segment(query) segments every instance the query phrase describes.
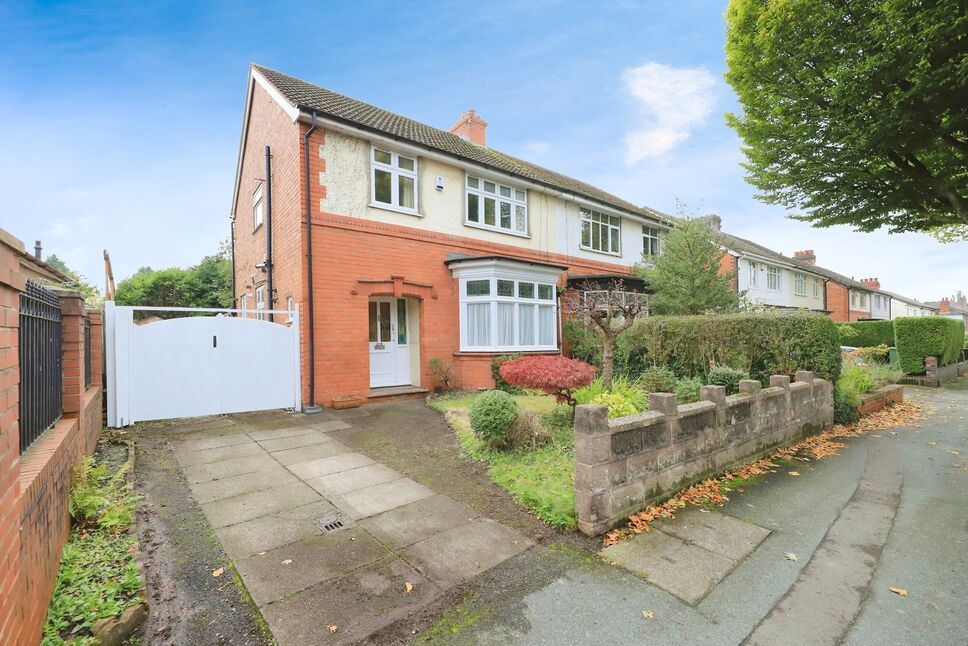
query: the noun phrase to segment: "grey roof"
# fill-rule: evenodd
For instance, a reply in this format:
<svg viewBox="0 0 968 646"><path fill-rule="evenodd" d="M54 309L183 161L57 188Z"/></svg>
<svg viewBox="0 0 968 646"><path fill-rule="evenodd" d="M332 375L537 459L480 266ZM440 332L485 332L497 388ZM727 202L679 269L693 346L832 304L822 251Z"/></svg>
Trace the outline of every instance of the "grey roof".
<svg viewBox="0 0 968 646"><path fill-rule="evenodd" d="M820 267L781 254L752 241L730 234L723 232L718 233L725 241L727 246L734 251L753 254L802 269L804 271L826 276L829 272Z"/></svg>
<svg viewBox="0 0 968 646"><path fill-rule="evenodd" d="M559 190L575 194L636 215L671 225L670 217L647 207L640 207L589 184L492 149L472 143L454 134L419 122L254 63L251 67L257 71L289 101L298 108L308 112L314 111L328 118L417 145Z"/></svg>
<svg viewBox="0 0 968 646"><path fill-rule="evenodd" d="M917 300L888 291L881 289L877 291L881 294L906 303L922 307L934 309L939 309L938 305L933 305L929 303L921 302Z"/></svg>
<svg viewBox="0 0 968 646"><path fill-rule="evenodd" d="M949 301L949 305L951 312L956 313L964 314L968 314L968 307L960 305L957 302ZM933 308L940 309L940 301L929 301L924 304Z"/></svg>

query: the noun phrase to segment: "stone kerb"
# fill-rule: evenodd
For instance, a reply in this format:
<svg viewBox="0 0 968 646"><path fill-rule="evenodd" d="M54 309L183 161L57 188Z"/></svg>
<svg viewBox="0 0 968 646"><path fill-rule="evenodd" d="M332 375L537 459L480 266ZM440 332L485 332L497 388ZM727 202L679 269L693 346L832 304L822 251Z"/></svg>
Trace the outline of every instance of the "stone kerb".
<svg viewBox="0 0 968 646"><path fill-rule="evenodd" d="M744 462L764 451L799 438L807 430L811 431L832 426L832 385L807 371L797 371L794 383L785 375L772 375L769 388L763 388L757 380L742 380L739 394L728 396L723 386L702 386L698 402L679 406L675 394L653 393L649 395L650 411L609 421L606 406L584 405L576 407L575 424L576 466L575 483L579 530L589 535L598 535L617 525L629 515L713 473Z"/></svg>

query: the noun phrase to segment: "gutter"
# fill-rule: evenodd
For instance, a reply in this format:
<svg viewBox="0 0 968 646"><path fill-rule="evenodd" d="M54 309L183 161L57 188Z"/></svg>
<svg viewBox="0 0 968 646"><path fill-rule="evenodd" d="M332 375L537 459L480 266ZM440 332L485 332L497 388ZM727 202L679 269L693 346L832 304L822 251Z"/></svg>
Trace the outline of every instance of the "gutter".
<svg viewBox="0 0 968 646"><path fill-rule="evenodd" d="M306 192L306 224L307 246L307 285L308 293L307 306L308 328L309 389L309 403L303 406L303 413L319 413L322 409L315 401L315 341L313 275L312 232L312 205L310 171L310 152L309 145L310 137L317 128L317 114L313 111L311 126L303 136L304 159Z"/></svg>

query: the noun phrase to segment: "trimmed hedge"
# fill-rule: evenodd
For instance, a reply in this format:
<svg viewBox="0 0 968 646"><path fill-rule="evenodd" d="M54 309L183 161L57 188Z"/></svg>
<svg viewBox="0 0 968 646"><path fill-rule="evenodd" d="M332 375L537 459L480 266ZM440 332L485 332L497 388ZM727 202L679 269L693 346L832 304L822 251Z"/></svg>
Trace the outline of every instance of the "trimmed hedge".
<svg viewBox="0 0 968 646"><path fill-rule="evenodd" d="M965 329L961 321L942 317L905 317L894 320L897 351L898 350L900 368L907 374L920 374L924 372L924 359L929 356L939 357L939 365L946 365L958 360L964 343Z"/></svg>
<svg viewBox="0 0 968 646"><path fill-rule="evenodd" d="M873 347L883 344L889 346L895 346L895 330L893 321L864 321L843 323L839 325L852 328L858 335L840 340L843 345L858 347Z"/></svg>
<svg viewBox="0 0 968 646"><path fill-rule="evenodd" d="M799 370L811 370L819 377L836 382L841 366L840 334L835 323L821 314L802 312L770 312L717 315L650 317L637 322L619 338L616 353L619 367L632 376L640 375L647 366L667 366L679 375L704 378L712 366L726 366L749 373L752 378L767 384L771 374L792 374Z"/></svg>

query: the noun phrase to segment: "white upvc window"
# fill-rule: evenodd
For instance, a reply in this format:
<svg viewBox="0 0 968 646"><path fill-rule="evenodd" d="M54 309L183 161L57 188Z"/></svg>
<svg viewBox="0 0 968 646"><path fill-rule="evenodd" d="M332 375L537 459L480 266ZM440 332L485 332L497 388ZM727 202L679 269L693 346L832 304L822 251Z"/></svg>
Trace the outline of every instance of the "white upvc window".
<svg viewBox="0 0 968 646"><path fill-rule="evenodd" d="M241 316L246 319L248 311L248 294L244 294L240 296L239 303L239 308L242 312Z"/></svg>
<svg viewBox="0 0 968 646"><path fill-rule="evenodd" d="M256 318L263 321L265 317L264 313L265 307L265 286L260 286L255 289L256 313Z"/></svg>
<svg viewBox="0 0 968 646"><path fill-rule="evenodd" d="M643 239L643 256L656 256L660 254L660 245L659 228L642 225Z"/></svg>
<svg viewBox="0 0 968 646"><path fill-rule="evenodd" d="M477 176L467 175L465 181L465 225L485 228L518 235L528 235L527 193L525 190L494 182Z"/></svg>
<svg viewBox="0 0 968 646"><path fill-rule="evenodd" d="M371 202L373 206L417 214L417 159L375 146L371 150Z"/></svg>
<svg viewBox="0 0 968 646"><path fill-rule="evenodd" d="M866 309L868 306L868 295L865 293L859 293L859 304L862 309Z"/></svg>
<svg viewBox="0 0 968 646"><path fill-rule="evenodd" d="M263 224L264 220L264 209L263 186L261 183L253 194L253 231Z"/></svg>
<svg viewBox="0 0 968 646"><path fill-rule="evenodd" d="M620 255L621 223L621 218L582 207L580 211L581 233L581 248L593 251L615 255Z"/></svg>
<svg viewBox="0 0 968 646"><path fill-rule="evenodd" d="M805 274L797 272L794 276L795 295L806 296L806 278Z"/></svg>
<svg viewBox="0 0 968 646"><path fill-rule="evenodd" d="M851 307L855 309L857 308L858 304L858 293L853 291L851 291L850 298Z"/></svg>
<svg viewBox="0 0 968 646"><path fill-rule="evenodd" d="M771 265L767 265L767 289L775 291L781 291L781 280L782 270L778 267Z"/></svg>
<svg viewBox="0 0 968 646"><path fill-rule="evenodd" d="M749 271L748 275L750 287L758 287L758 270L757 263L749 260Z"/></svg>
<svg viewBox="0 0 968 646"><path fill-rule="evenodd" d="M821 294L821 289L822 281L819 279L814 279L813 284L813 298L819 298Z"/></svg>
<svg viewBox="0 0 968 646"><path fill-rule="evenodd" d="M286 302L286 308L289 312L287 316L287 322L293 322L295 318L294 305L292 296L288 296Z"/></svg>

